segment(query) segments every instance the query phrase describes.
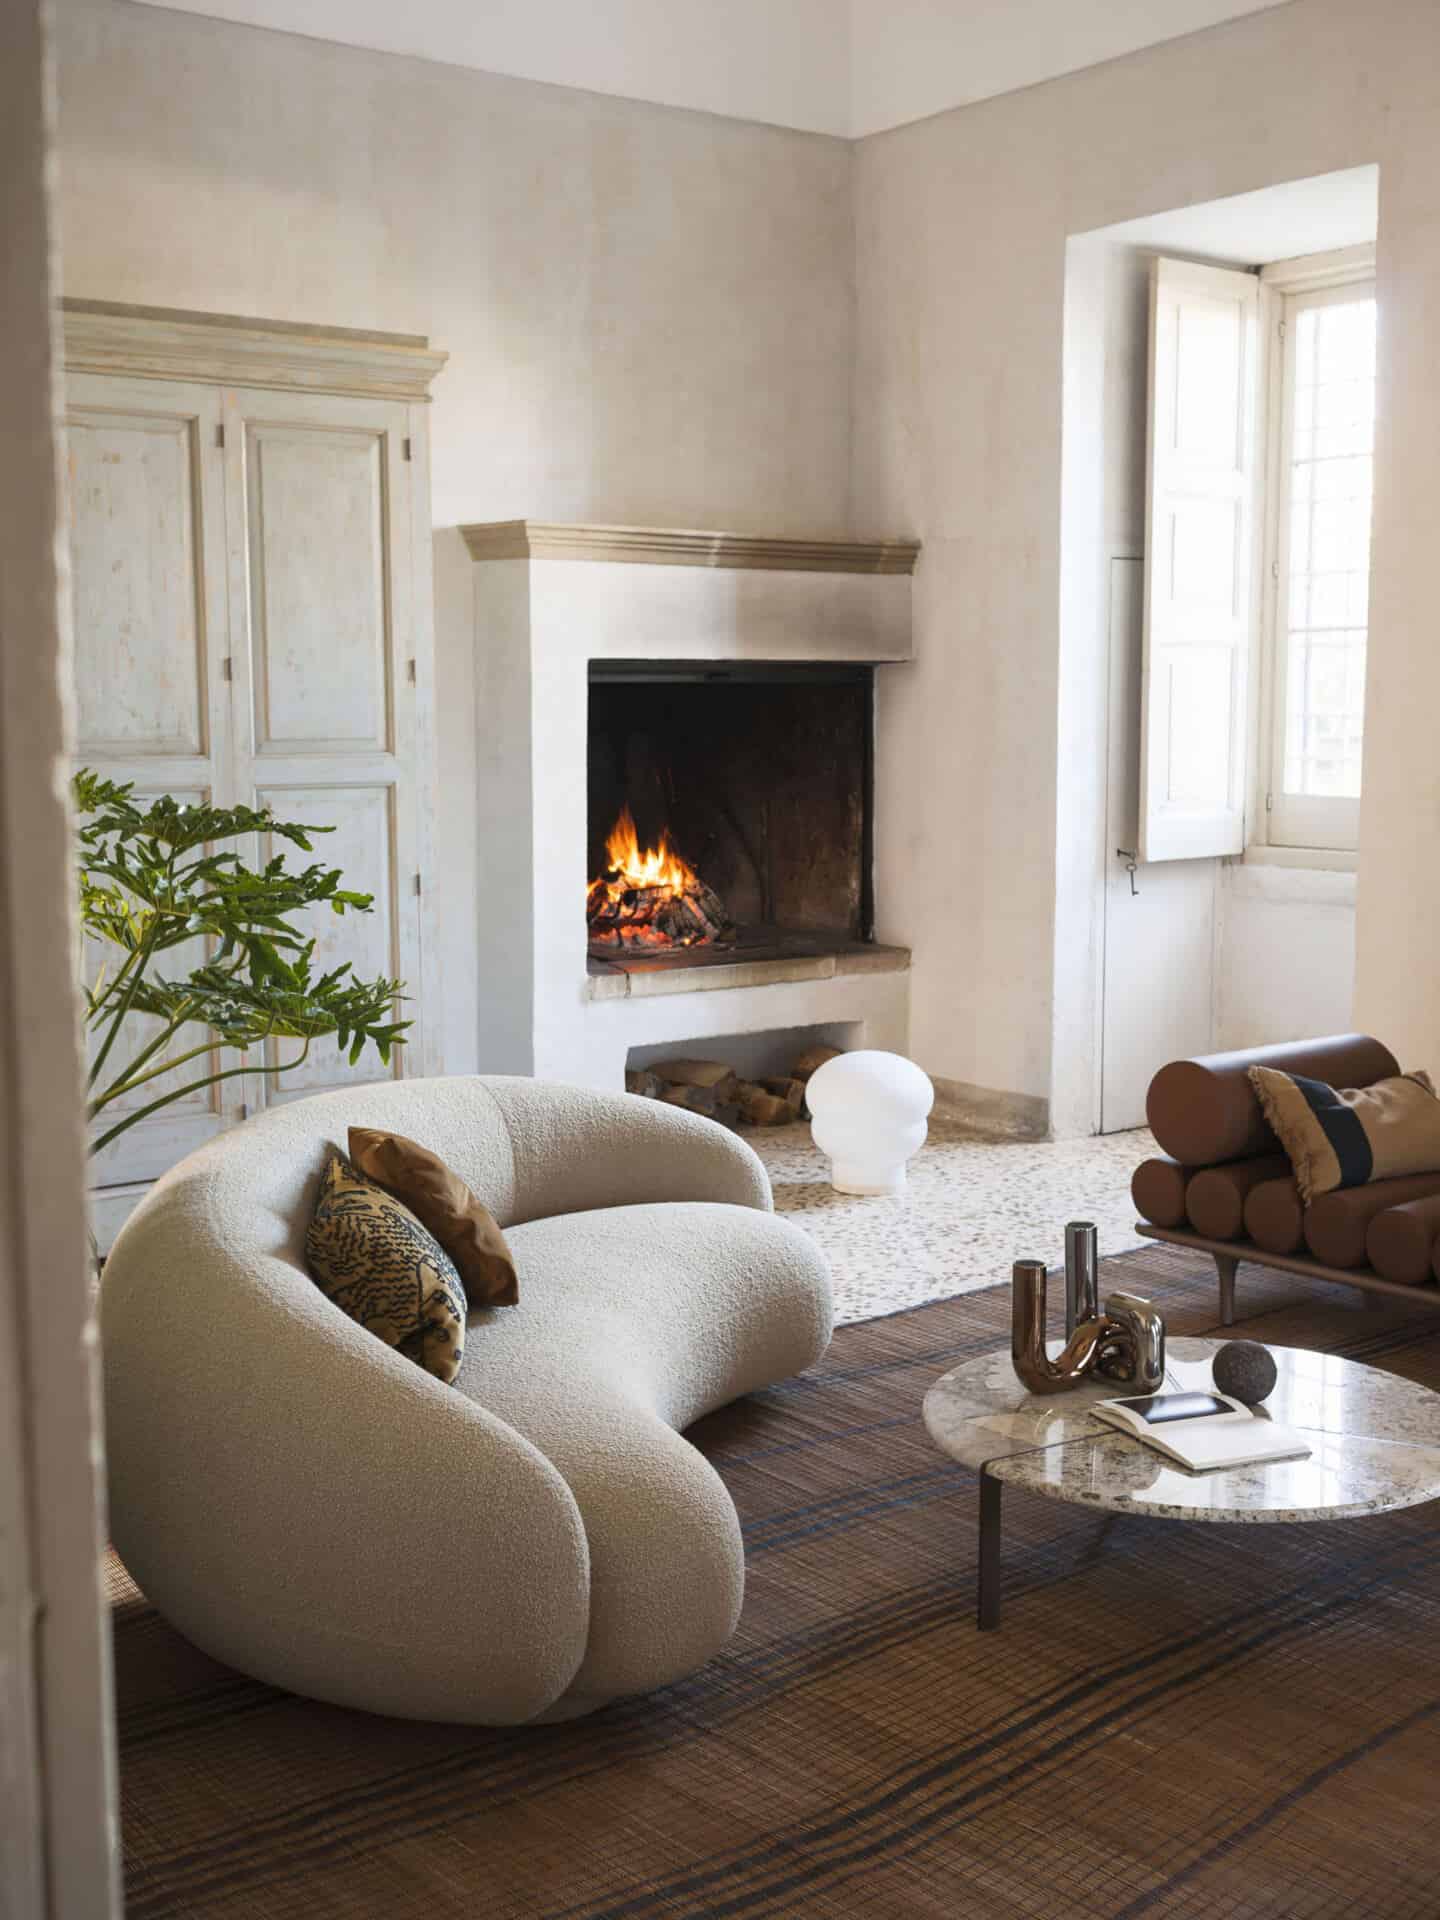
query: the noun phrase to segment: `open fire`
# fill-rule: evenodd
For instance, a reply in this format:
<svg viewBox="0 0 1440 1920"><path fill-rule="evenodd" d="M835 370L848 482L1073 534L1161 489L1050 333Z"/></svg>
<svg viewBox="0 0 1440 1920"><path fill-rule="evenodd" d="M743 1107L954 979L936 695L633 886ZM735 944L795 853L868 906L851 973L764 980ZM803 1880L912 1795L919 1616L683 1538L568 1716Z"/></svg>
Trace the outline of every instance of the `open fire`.
<svg viewBox="0 0 1440 1920"><path fill-rule="evenodd" d="M722 902L671 845L667 828L662 830L657 845L642 848L629 806L623 806L606 842L607 867L589 886L586 903L589 942L593 947L615 949L691 947L727 939L735 933Z"/></svg>

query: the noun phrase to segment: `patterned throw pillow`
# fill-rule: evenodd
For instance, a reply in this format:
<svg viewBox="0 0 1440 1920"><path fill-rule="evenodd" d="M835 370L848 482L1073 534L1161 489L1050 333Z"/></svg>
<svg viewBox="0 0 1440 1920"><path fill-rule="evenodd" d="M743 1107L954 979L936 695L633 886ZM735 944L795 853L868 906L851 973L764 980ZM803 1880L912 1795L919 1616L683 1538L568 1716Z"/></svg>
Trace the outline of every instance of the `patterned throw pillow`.
<svg viewBox="0 0 1440 1920"><path fill-rule="evenodd" d="M1253 1065L1248 1076L1266 1117L1290 1159L1302 1201L1308 1206L1315 1198L1333 1190L1404 1175L1440 1171L1440 1101L1427 1073L1417 1072L1384 1079L1362 1089L1337 1090L1319 1081Z"/></svg>
<svg viewBox="0 0 1440 1920"><path fill-rule="evenodd" d="M464 1352L466 1299L456 1267L435 1239L402 1203L363 1176L337 1151L327 1164L305 1242L306 1259L313 1277L332 1301L359 1324L448 1384L456 1377Z"/></svg>

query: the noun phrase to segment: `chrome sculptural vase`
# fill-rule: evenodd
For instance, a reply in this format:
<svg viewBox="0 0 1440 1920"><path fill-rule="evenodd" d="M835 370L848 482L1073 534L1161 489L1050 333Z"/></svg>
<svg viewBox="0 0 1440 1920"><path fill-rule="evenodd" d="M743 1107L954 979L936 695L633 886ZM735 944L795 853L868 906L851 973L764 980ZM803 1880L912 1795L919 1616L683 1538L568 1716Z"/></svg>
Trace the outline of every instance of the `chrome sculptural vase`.
<svg viewBox="0 0 1440 1920"><path fill-rule="evenodd" d="M1089 1265L1090 1289L1067 1286L1067 1308L1073 1300L1074 1322L1066 1327L1069 1337L1059 1356L1050 1357L1046 1341L1047 1269L1043 1261L1021 1259L1013 1264L1011 1361L1017 1376L1032 1393L1054 1393L1072 1389L1095 1376L1129 1386L1139 1393L1158 1391L1163 1383L1165 1366L1165 1331L1162 1317L1149 1301L1127 1292L1112 1293L1097 1307L1094 1297L1094 1262Z"/></svg>

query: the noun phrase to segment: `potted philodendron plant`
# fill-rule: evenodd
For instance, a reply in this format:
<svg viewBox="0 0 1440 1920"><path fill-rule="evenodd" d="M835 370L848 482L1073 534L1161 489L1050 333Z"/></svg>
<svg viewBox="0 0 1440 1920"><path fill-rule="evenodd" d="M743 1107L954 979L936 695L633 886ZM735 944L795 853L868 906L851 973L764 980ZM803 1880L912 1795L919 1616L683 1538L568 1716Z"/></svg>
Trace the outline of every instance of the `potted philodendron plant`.
<svg viewBox="0 0 1440 1920"><path fill-rule="evenodd" d="M200 1089L256 1069L220 1064L219 1047L246 1052L273 1040L297 1043L293 1057L264 1068L280 1076L302 1065L315 1041L332 1036L354 1064L371 1044L385 1063L410 1023L393 1019L403 982L386 978L356 980L348 963L317 973L314 940L295 927L296 915L323 906L338 914L370 912L373 897L342 888L340 871L315 865L292 871L279 855L254 868L222 843L262 835L311 852L311 836L334 829L278 820L268 808L185 805L168 796L139 802L132 784L116 784L86 770L74 777L82 935L114 950L114 963L83 988L85 1023L91 1042L87 1092L92 1156L163 1107ZM202 963L176 971L176 950L204 942Z"/></svg>

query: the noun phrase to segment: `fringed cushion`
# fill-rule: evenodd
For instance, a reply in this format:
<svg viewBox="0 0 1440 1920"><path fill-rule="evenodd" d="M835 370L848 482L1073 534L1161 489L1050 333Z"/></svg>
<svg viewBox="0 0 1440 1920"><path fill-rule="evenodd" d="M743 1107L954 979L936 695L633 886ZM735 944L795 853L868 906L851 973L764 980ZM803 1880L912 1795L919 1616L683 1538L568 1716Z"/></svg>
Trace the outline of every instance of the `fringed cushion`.
<svg viewBox="0 0 1440 1920"><path fill-rule="evenodd" d="M1406 1175L1440 1171L1440 1101L1427 1073L1417 1072L1383 1079L1368 1087L1340 1091L1320 1081L1252 1065L1248 1075L1266 1118L1289 1157L1301 1198L1307 1207L1316 1197L1336 1189Z"/></svg>

